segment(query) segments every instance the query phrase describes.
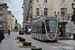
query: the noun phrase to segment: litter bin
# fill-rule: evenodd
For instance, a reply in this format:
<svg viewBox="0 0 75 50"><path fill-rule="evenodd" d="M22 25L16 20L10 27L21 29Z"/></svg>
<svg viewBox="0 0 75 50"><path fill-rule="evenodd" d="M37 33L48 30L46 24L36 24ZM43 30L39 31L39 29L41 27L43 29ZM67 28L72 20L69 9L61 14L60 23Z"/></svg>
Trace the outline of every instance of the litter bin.
<svg viewBox="0 0 75 50"><path fill-rule="evenodd" d="M75 34L73 34L73 38L75 41Z"/></svg>

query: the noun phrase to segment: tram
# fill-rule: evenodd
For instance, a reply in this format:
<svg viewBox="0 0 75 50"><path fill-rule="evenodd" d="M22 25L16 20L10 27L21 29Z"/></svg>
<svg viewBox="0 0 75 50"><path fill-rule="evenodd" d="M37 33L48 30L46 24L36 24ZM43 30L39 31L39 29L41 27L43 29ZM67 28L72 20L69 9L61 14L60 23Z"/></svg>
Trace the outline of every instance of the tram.
<svg viewBox="0 0 75 50"><path fill-rule="evenodd" d="M32 31L31 35L33 36L31 37L42 41L58 41L59 39L58 26L58 18L56 17L46 17L39 19L32 22L32 26L31 27Z"/></svg>

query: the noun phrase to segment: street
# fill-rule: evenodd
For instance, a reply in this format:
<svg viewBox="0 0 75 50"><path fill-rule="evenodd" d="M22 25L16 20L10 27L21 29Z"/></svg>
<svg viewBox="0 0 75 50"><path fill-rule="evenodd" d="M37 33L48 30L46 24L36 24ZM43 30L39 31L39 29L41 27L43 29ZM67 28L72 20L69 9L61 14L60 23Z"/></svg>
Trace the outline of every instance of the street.
<svg viewBox="0 0 75 50"><path fill-rule="evenodd" d="M74 42L75 42L74 40L60 40L57 42L51 43L53 42L42 42L38 40L34 39L31 38L31 35L19 35L18 32L11 32L11 36L8 36L8 34L5 34L5 38L0 45L0 50L30 50L32 48L20 48L18 47L24 45L22 43L18 43L17 44L18 40L14 40L19 36L20 37L26 38L24 39L28 42L31 42L33 46L35 46L37 48L42 48L44 50L75 50L74 47L75 49L74 45L75 46Z"/></svg>

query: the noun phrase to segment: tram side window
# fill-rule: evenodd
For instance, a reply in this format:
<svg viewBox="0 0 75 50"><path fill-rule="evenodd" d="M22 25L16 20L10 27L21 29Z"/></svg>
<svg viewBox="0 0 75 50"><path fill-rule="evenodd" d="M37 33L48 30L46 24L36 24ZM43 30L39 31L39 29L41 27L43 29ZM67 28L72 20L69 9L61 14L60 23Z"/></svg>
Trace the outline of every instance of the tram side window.
<svg viewBox="0 0 75 50"><path fill-rule="evenodd" d="M42 25L42 34L45 34L46 33L45 28L45 26L43 22Z"/></svg>

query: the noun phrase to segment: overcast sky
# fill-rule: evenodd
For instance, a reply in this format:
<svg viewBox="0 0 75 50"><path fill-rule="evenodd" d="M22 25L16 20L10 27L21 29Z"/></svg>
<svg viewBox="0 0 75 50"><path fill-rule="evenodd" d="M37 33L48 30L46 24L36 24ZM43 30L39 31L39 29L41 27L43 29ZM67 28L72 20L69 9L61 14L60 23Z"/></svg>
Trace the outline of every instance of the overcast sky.
<svg viewBox="0 0 75 50"><path fill-rule="evenodd" d="M23 0L5 0L3 1L7 3L9 8L8 7L8 11L11 11L13 15L14 15L18 22L19 23L22 25L23 19L23 14L22 16L23 10L22 8L23 4Z"/></svg>

